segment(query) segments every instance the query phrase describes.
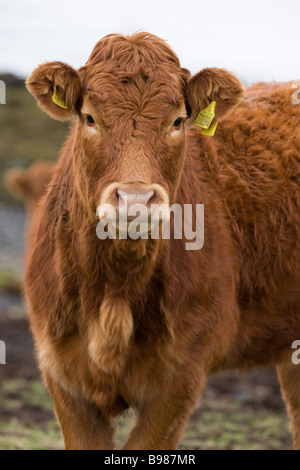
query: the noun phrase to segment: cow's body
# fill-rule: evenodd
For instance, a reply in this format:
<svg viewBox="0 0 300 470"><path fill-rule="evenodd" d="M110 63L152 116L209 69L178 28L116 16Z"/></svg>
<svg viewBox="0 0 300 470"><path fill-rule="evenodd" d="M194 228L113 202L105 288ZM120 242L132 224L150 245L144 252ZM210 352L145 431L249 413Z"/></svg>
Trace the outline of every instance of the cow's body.
<svg viewBox="0 0 300 470"><path fill-rule="evenodd" d="M242 367L257 364L275 364L282 359L284 351L288 351L295 338L299 336L300 273L298 268L300 259L300 137L299 128L300 120L299 109L292 101L291 96L293 92L291 83L279 84L258 84L246 90L245 99L222 124L216 137L218 151L216 158L209 159L209 165L212 177L216 182L230 217L235 248L240 260L238 291L240 318L239 334L233 350L238 356L233 362L234 367Z"/></svg>
<svg viewBox="0 0 300 470"><path fill-rule="evenodd" d="M127 442L125 449L171 449L176 447L186 421L204 388L207 375L223 368L244 368L256 365L277 365L293 422L295 447L299 447L300 371L291 363L291 343L300 337L300 194L300 157L299 110L292 104L290 84L254 87L246 92L246 99L221 122L214 138L205 136L196 128L187 131L182 167L177 170L178 184L169 202L205 205L205 240L203 250L185 251L185 240L99 240L96 236L96 207L87 207L88 191L80 180L75 163L79 158L78 123L74 126L60 159L51 185L36 215L28 250L26 289L31 324L43 375L53 397L67 448L112 448L110 418L130 406L137 410L138 421ZM172 162L166 160L162 173L172 171ZM138 171L141 160L133 163L131 171ZM139 131L139 124L135 124L133 138ZM165 187L163 181L152 181ZM139 174L133 181L140 181Z"/></svg>

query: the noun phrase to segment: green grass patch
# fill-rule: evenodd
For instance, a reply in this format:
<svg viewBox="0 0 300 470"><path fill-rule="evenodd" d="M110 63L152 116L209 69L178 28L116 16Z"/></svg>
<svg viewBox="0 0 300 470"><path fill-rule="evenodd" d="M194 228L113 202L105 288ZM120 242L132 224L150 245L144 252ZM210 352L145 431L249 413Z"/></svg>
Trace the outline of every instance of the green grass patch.
<svg viewBox="0 0 300 470"><path fill-rule="evenodd" d="M21 274L21 273L11 269L1 268L0 269L0 293L5 293L18 295L21 294L22 290L23 278Z"/></svg>
<svg viewBox="0 0 300 470"><path fill-rule="evenodd" d="M54 420L48 422L47 425L42 428L35 425L27 426L22 423L17 418L7 423L0 423L0 450L62 450L64 447L59 428L57 424Z"/></svg>

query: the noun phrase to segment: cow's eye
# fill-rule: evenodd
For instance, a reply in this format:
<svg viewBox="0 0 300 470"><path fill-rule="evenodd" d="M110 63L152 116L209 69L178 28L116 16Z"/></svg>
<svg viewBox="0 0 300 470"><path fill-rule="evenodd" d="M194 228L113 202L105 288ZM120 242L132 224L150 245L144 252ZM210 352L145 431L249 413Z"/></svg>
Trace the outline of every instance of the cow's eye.
<svg viewBox="0 0 300 470"><path fill-rule="evenodd" d="M93 126L95 123L95 122L92 116L90 115L86 115L87 123L89 126Z"/></svg>
<svg viewBox="0 0 300 470"><path fill-rule="evenodd" d="M175 128L179 128L182 122L182 118L178 118L174 121L173 125Z"/></svg>

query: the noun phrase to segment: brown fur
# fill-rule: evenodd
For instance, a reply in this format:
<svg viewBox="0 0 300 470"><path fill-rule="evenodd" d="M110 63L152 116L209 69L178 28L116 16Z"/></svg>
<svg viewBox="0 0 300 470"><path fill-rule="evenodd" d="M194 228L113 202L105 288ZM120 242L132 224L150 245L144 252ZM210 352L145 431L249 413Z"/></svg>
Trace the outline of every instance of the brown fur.
<svg viewBox="0 0 300 470"><path fill-rule="evenodd" d="M242 86L233 75L221 69L207 69L192 77L165 43L155 36L141 33L128 37L110 35L96 45L86 65L77 72L62 63L45 64L32 73L26 85L49 114L60 119L75 118L75 123L57 165L54 180L35 217L27 252L26 297L41 370L52 395L67 449L113 448L111 417L132 406L139 416L124 449L173 449L177 446L185 424L205 385L207 375L220 369L275 364L280 365L282 384L291 414L299 415L298 382L289 388L290 353L291 343L300 336L300 292L299 288L300 232L299 162L300 158L299 109L291 103L290 84L258 85L246 90L246 98L237 106L243 95ZM159 184L167 193L171 203L205 204L205 242L202 251L185 251L185 240L99 240L96 236L96 208L109 184L136 183L143 185ZM212 100L216 100L216 117L220 122L215 138L204 136L192 124L195 116ZM58 81L69 110L53 108L51 95ZM191 120L174 133L173 121L185 111ZM292 416L295 448L299 448L299 419ZM86 114L91 114L95 121L92 131L87 124Z"/></svg>

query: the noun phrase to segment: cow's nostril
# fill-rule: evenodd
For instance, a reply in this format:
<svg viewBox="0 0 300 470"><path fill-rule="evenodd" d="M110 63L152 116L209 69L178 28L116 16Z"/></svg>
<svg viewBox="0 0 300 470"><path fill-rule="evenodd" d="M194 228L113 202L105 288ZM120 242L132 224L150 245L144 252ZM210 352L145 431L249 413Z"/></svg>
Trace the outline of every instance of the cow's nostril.
<svg viewBox="0 0 300 470"><path fill-rule="evenodd" d="M116 200L119 207L120 208L124 207L127 202L128 204L128 194L126 191L119 189L117 189L116 192Z"/></svg>
<svg viewBox="0 0 300 470"><path fill-rule="evenodd" d="M158 202L158 198L157 193L155 190L151 192L154 194L152 194L147 203L147 206L150 208L152 204L157 204Z"/></svg>
<svg viewBox="0 0 300 470"><path fill-rule="evenodd" d="M125 197L127 193L125 193L127 192L123 190L118 188L117 190L116 188L116 192L119 199L120 198Z"/></svg>
<svg viewBox="0 0 300 470"><path fill-rule="evenodd" d="M118 189L115 189L111 194L111 203L117 208L119 207L120 199L118 192Z"/></svg>

